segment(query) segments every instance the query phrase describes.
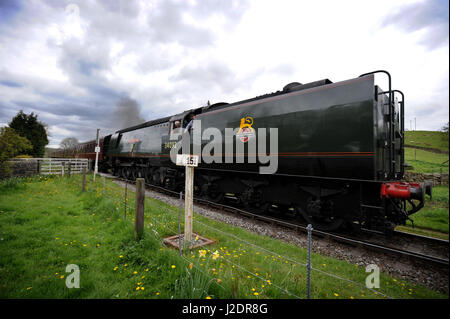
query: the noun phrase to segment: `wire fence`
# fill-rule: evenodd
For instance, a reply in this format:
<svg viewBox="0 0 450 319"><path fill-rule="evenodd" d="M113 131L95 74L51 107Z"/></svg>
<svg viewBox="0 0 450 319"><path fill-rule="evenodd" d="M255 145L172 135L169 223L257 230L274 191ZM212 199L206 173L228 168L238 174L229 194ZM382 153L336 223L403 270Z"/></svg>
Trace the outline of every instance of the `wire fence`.
<svg viewBox="0 0 450 319"><path fill-rule="evenodd" d="M276 269L278 277L286 276L278 282L263 276L256 271L249 269L249 265L239 262L241 258L232 257L230 252L223 251L221 246L217 251L221 249L220 260L227 264L233 269L238 269L252 278L256 278L264 284L278 290L285 296L301 299L309 297L310 291L308 282L301 287L295 280L289 280L295 277L302 276L306 274L310 277L308 270L316 274L312 279L312 287L314 291L314 280L321 276L361 288L361 291L370 291L376 296L392 299L392 297L378 289L368 287L364 284L337 274L313 266L307 261L300 261L263 246L260 242L257 243L216 227L213 222L204 222L199 220L199 215L194 213L194 225L203 233L211 234L215 237L224 238L231 242L255 251L257 254L266 253L264 261L268 258L273 261L280 260L291 266L285 275L281 273L282 267ZM95 193L98 198L103 197L111 200L119 211L123 211L123 218L133 223L134 219L133 213L136 207L134 185L127 182L120 181L126 185L120 186L108 181L103 175L94 182L93 174L88 174L86 178L86 190ZM175 235L180 235L180 230L184 225L184 220L178 218L178 209L165 206L158 206L159 213L152 212L152 207L156 203L146 195L145 204L145 218L149 221L144 227L164 246L164 238ZM194 268L199 271L222 289L227 289L218 280L205 271L202 267L188 259L185 255L193 254L195 250L188 249L180 257L190 269ZM77 186L82 188L82 176L72 176ZM309 246L307 253L311 254L311 244ZM197 251L203 250L200 247Z"/></svg>

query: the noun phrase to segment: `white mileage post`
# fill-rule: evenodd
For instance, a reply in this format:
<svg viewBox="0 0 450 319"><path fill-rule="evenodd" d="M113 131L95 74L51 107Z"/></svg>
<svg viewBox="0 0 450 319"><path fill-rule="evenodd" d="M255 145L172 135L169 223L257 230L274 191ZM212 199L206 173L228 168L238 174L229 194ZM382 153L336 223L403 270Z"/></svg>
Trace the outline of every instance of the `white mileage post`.
<svg viewBox="0 0 450 319"><path fill-rule="evenodd" d="M178 154L177 157L176 164L179 166L185 166L186 170L185 177L186 175L185 184L185 228L184 237L185 243L192 243L192 233L193 225L192 221L193 211L193 195L194 173L194 167L198 167L198 155Z"/></svg>

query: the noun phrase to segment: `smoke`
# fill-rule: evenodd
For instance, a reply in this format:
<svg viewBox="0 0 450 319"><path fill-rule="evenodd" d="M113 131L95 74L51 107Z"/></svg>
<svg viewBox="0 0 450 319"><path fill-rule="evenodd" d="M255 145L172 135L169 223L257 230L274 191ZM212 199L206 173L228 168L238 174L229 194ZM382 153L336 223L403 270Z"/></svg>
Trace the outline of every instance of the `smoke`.
<svg viewBox="0 0 450 319"><path fill-rule="evenodd" d="M130 98L126 97L119 100L114 111L112 115L114 128L118 130L119 129L123 129L132 126L140 124L145 122L145 119L141 117L139 104L134 100Z"/></svg>

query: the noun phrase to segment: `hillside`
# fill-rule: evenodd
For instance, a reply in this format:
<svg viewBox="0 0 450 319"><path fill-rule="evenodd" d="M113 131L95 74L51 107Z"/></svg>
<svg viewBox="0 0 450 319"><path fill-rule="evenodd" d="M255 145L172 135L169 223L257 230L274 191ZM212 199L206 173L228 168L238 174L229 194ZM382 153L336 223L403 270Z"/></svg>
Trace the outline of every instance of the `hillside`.
<svg viewBox="0 0 450 319"><path fill-rule="evenodd" d="M449 173L449 154L448 135L442 132L434 131L405 131L405 160L411 168L409 169L414 172L427 173L437 173L441 172L445 173Z"/></svg>
<svg viewBox="0 0 450 319"><path fill-rule="evenodd" d="M443 132L435 131L405 131L405 146L410 147L420 147L445 152L448 154L449 150L449 143L448 134Z"/></svg>

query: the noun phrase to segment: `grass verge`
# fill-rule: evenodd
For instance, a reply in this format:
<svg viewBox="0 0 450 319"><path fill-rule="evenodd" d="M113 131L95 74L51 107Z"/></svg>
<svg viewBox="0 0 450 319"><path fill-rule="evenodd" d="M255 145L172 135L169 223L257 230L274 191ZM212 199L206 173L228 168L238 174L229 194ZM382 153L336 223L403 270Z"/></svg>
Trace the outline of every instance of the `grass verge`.
<svg viewBox="0 0 450 319"><path fill-rule="evenodd" d="M256 298L306 298L306 250L266 236L262 236L194 214L194 231L214 240L214 244L202 249L187 251L180 257L177 250L165 247L161 240L177 232L178 208L153 199L146 199L145 230L143 238L137 242L133 237L134 193L128 189L128 199L125 219L124 189L110 181L106 182L106 195L99 177L95 185L88 183L88 192L81 193L80 176L70 178L50 177L30 178L0 183L0 298ZM380 273L380 287L377 291L365 289L366 268L313 253L312 260L312 298L385 298L381 293L394 298L448 298L448 296L404 280ZM65 271L68 264L77 264L80 269L80 288L67 289L65 282L70 274Z"/></svg>

